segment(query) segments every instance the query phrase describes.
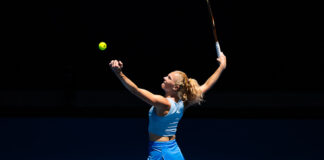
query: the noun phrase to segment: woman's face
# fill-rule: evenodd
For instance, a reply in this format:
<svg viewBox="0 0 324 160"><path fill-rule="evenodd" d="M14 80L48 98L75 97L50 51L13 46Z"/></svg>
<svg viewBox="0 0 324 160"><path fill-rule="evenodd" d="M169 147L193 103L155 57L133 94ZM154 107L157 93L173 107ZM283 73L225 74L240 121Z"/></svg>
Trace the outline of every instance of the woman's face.
<svg viewBox="0 0 324 160"><path fill-rule="evenodd" d="M170 73L162 79L164 79L164 80L162 84L161 85L162 89L166 91L166 92L173 91L177 91L178 87L178 86L175 85L177 80L178 80L179 74L176 73L176 72L172 72Z"/></svg>

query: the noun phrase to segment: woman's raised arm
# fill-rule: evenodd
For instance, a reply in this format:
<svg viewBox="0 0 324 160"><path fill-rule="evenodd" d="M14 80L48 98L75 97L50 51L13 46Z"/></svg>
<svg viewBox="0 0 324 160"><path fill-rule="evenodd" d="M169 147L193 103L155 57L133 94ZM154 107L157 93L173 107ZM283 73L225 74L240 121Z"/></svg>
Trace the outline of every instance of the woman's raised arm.
<svg viewBox="0 0 324 160"><path fill-rule="evenodd" d="M220 64L216 71L212 74L204 84L200 86L200 88L203 94L209 90L216 82L219 78L221 74L226 67L227 63L226 60L226 56L222 53L224 52L220 52L223 54L220 54L219 58L217 58L217 60L219 63Z"/></svg>
<svg viewBox="0 0 324 160"><path fill-rule="evenodd" d="M113 60L109 63L109 65L115 74L122 83L130 92L138 97L147 103L154 106L159 107L169 107L170 105L169 101L167 99L160 95L156 95L144 89L139 88L134 82L133 82L122 72L123 64L121 61Z"/></svg>

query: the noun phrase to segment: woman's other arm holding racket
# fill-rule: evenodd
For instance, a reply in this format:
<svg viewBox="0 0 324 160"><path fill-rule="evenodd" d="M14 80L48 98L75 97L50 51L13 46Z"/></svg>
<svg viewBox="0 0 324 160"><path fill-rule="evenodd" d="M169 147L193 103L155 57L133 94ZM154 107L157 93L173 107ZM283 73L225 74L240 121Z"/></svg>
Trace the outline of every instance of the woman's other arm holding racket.
<svg viewBox="0 0 324 160"><path fill-rule="evenodd" d="M220 55L217 59L218 63L219 63L219 67L217 69L207 80L204 84L200 86L200 88L202 92L203 93L204 93L210 89L216 82L219 78L221 74L226 67L227 63L226 61L226 57L223 53L222 51Z"/></svg>

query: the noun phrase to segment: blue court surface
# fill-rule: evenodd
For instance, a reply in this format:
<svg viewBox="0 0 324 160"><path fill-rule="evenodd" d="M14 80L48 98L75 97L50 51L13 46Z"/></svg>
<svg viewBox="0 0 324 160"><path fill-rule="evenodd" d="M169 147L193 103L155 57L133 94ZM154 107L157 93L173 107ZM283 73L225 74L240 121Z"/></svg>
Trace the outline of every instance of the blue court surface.
<svg viewBox="0 0 324 160"><path fill-rule="evenodd" d="M25 160L27 159L36 160L137 160L146 159L147 151L147 126L148 120L144 118L65 118L61 117L55 118L0 118L0 160ZM315 120L305 119L301 120L287 119L228 119L184 118L180 122L180 126L177 133L177 141L184 155L187 160L324 160L324 120Z"/></svg>

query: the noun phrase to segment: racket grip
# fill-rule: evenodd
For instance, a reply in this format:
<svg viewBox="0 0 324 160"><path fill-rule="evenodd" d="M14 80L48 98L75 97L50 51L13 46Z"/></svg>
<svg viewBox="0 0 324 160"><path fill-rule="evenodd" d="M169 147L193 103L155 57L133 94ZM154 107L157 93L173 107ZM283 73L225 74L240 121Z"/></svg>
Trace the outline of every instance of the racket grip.
<svg viewBox="0 0 324 160"><path fill-rule="evenodd" d="M218 41L216 41L216 51L217 57L220 57L221 53L222 55L221 51L220 46Z"/></svg>

